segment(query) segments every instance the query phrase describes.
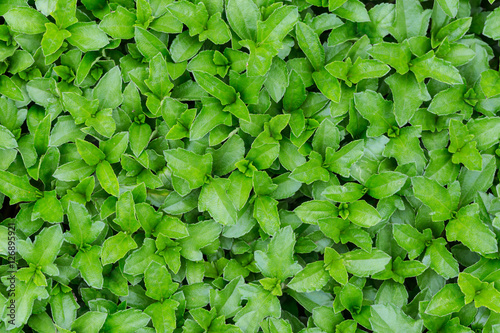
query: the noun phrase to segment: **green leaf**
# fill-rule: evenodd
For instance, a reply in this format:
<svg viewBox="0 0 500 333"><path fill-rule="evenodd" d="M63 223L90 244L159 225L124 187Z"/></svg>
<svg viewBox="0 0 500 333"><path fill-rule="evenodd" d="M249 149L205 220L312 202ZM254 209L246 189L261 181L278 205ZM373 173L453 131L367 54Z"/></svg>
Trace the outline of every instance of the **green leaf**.
<svg viewBox="0 0 500 333"><path fill-rule="evenodd" d="M154 19L150 24L150 28L156 31L167 33L182 33L183 24L178 20L170 12L166 12L161 16Z"/></svg>
<svg viewBox="0 0 500 333"><path fill-rule="evenodd" d="M432 236L427 233L423 234L416 229L412 226L408 224L394 224L393 227L393 234L397 244L407 251L409 259L414 259L418 256L425 250L430 237Z"/></svg>
<svg viewBox="0 0 500 333"><path fill-rule="evenodd" d="M459 173L460 169L459 165L452 163L452 154L449 153L447 149L438 149L430 152L430 161L425 171L425 176L430 179L437 181L441 185L445 185L450 183L454 181L457 177Z"/></svg>
<svg viewBox="0 0 500 333"><path fill-rule="evenodd" d="M347 283L348 279L348 275L347 271L340 254L332 248L326 247L324 255L324 267L329 273L332 278L339 283L343 285Z"/></svg>
<svg viewBox="0 0 500 333"><path fill-rule="evenodd" d="M370 18L367 11L362 2L355 0L348 0L342 4L343 5L339 7L333 12L337 15L350 21L357 22L369 22Z"/></svg>
<svg viewBox="0 0 500 333"><path fill-rule="evenodd" d="M452 278L457 276L459 272L458 262L456 260L453 256L445 246L446 242L443 238L439 238L433 241L428 247L422 262L432 268L436 272L440 275L447 279Z"/></svg>
<svg viewBox="0 0 500 333"><path fill-rule="evenodd" d="M69 328L76 318L77 314L77 309L81 307L78 305L71 291L63 292L61 287L56 286L53 290L52 294L49 300L51 311L52 316L55 323L60 326ZM60 291L56 294L54 293L54 289Z"/></svg>
<svg viewBox="0 0 500 333"><path fill-rule="evenodd" d="M363 293L361 289L357 286L351 283L347 283L347 284L343 286L340 292L339 296L341 304L351 313L358 313L361 309L363 298Z"/></svg>
<svg viewBox="0 0 500 333"><path fill-rule="evenodd" d="M340 133L338 127L334 125L328 118L323 120L318 128L316 129L312 143L313 149L318 152L323 156L326 156L326 151L329 146L337 150L340 145Z"/></svg>
<svg viewBox="0 0 500 333"><path fill-rule="evenodd" d="M213 173L216 175L223 176L236 169L236 163L244 158L245 149L244 146L244 142L239 135L233 135L218 149L213 152Z"/></svg>
<svg viewBox="0 0 500 333"><path fill-rule="evenodd" d="M379 174L373 175L366 181L365 185L368 189L368 194L374 198L378 199L382 199L393 195L399 191L405 184L408 177L402 173L390 171L386 171Z"/></svg>
<svg viewBox="0 0 500 333"><path fill-rule="evenodd" d="M500 93L500 72L493 70L488 70L481 73L481 78L480 83L481 89L484 93L487 98L498 96Z"/></svg>
<svg viewBox="0 0 500 333"><path fill-rule="evenodd" d="M297 22L299 17L297 8L294 6L282 6L274 11L264 22L257 22L257 40L260 44L267 42L281 42L286 35L291 31Z"/></svg>
<svg viewBox="0 0 500 333"><path fill-rule="evenodd" d="M109 42L109 40L105 33L101 30L100 30L95 22L79 22L74 24L67 28L67 31L72 35L66 39L69 43L75 46L83 52L98 50L106 46Z"/></svg>
<svg viewBox="0 0 500 333"><path fill-rule="evenodd" d="M44 25L50 21L41 13L33 8L29 7L16 7L18 8L13 8L3 15L5 20L12 30L20 33L29 34L37 34L44 33L46 29Z"/></svg>
<svg viewBox="0 0 500 333"><path fill-rule="evenodd" d="M296 274L301 268L299 264L293 259L293 251L295 243L295 234L290 226L286 226L275 233L265 251L257 250L254 254L255 261L264 276L277 279L281 281Z"/></svg>
<svg viewBox="0 0 500 333"><path fill-rule="evenodd" d="M63 104L65 108L73 117L77 125L82 123L96 113L98 108L99 104L97 100L89 101L88 99L73 92L62 92L62 98Z"/></svg>
<svg viewBox="0 0 500 333"><path fill-rule="evenodd" d="M500 17L500 11L497 7L495 10L488 15L484 24L483 33L484 35L496 40L500 39L500 25L498 20Z"/></svg>
<svg viewBox="0 0 500 333"><path fill-rule="evenodd" d="M411 58L411 53L410 49L406 43L396 43L380 42L382 43L375 44L368 52L373 58L383 62L384 63L391 66L396 69L397 73L402 75L406 74L409 70L409 65Z"/></svg>
<svg viewBox="0 0 500 333"><path fill-rule="evenodd" d="M388 29L395 38L400 43L407 39L412 37L423 36L425 35L428 27L429 19L431 15L431 10L424 10L418 0L396 0L395 19L393 26Z"/></svg>
<svg viewBox="0 0 500 333"><path fill-rule="evenodd" d="M244 308L238 312L234 318L235 324L244 332L257 332L260 324L265 317L273 317L277 318L280 316L281 310L279 299L270 292L258 285L247 284L239 287L238 289L241 294L243 299L247 299L248 301Z"/></svg>
<svg viewBox="0 0 500 333"><path fill-rule="evenodd" d="M287 87L289 83L289 77L286 62L278 57L274 57L267 77L264 85L270 96L276 103L283 97Z"/></svg>
<svg viewBox="0 0 500 333"><path fill-rule="evenodd" d="M170 4L166 9L171 12L174 16L176 18L183 23L188 27L190 36L193 36L200 33L204 30L209 18L208 12L203 3L199 3L196 5L187 1L181 1Z"/></svg>
<svg viewBox="0 0 500 333"><path fill-rule="evenodd" d="M240 298L241 296L238 290L238 288L244 284L244 280L240 275L229 282L224 288L220 290L212 289L210 292L210 303L211 307L215 308L218 314L223 315L228 318L233 317L241 307L240 306Z"/></svg>
<svg viewBox="0 0 500 333"><path fill-rule="evenodd" d="M115 66L103 76L93 90L93 98L99 100L99 107L102 109L108 108L112 109L116 108L121 104L123 100L122 89L122 77L120 69L118 66Z"/></svg>
<svg viewBox="0 0 500 333"><path fill-rule="evenodd" d="M114 263L125 256L130 250L137 248L137 245L133 238L130 235L123 232L120 232L105 240L102 246L101 261L103 265Z"/></svg>
<svg viewBox="0 0 500 333"><path fill-rule="evenodd" d="M10 204L12 205L22 201L34 201L41 197L42 193L36 188L31 185L27 177L21 177L11 173L1 170L0 171L0 192L9 197L10 199Z"/></svg>
<svg viewBox="0 0 500 333"><path fill-rule="evenodd" d="M248 109L246 105L239 96L238 96L234 102L224 107L223 111L226 111L232 114L238 118L242 120L248 121L250 120L249 113Z"/></svg>
<svg viewBox="0 0 500 333"><path fill-rule="evenodd" d="M222 230L222 226L213 220L206 220L201 222L193 224L188 224L188 228L189 236L178 240L177 241L182 248L181 255L188 260L197 261L202 260L203 256L200 250L201 249L217 240Z"/></svg>
<svg viewBox="0 0 500 333"><path fill-rule="evenodd" d="M463 168L460 173L458 179L461 185L461 189L460 206L462 206L471 203L473 199L477 192L484 191L485 189L490 187L494 176L495 168L494 158L490 155L483 155L483 167L481 171L476 171L470 170Z"/></svg>
<svg viewBox="0 0 500 333"><path fill-rule="evenodd" d="M0 93L6 96L7 97L17 101L23 101L24 99L23 95L20 89L14 82L12 79L4 75L0 75Z"/></svg>
<svg viewBox="0 0 500 333"><path fill-rule="evenodd" d="M455 283L451 284L447 284L433 296L427 307L425 311L426 314L437 316L445 316L451 314L451 313L460 311L465 304L464 296L461 291L459 285Z"/></svg>
<svg viewBox="0 0 500 333"><path fill-rule="evenodd" d="M47 191L43 193L43 197L38 199L33 208L32 219L42 218L44 220L53 223L58 223L63 222L63 209L60 202L57 198L56 191Z"/></svg>
<svg viewBox="0 0 500 333"><path fill-rule="evenodd" d="M162 266L156 262L152 262L146 270L144 274L144 279L147 291L146 290L146 295L158 301L162 301L170 297L177 289L179 285L177 283L173 283L170 275L167 270L165 266Z"/></svg>
<svg viewBox="0 0 500 333"><path fill-rule="evenodd" d="M118 39L129 39L134 38L134 25L137 19L136 15L125 8L119 5L114 12L111 12L104 17L100 23L99 28L113 38Z"/></svg>
<svg viewBox="0 0 500 333"><path fill-rule="evenodd" d="M468 247L472 251L482 254L494 253L498 252L498 245L494 233L481 221L479 213L479 208L478 204L471 204L460 209L456 215L456 217L449 222L446 227L446 234L448 241L454 241L458 240Z"/></svg>
<svg viewBox="0 0 500 333"><path fill-rule="evenodd" d="M137 44L137 47L140 53L149 61L159 53L165 56L169 53L165 44L153 34L149 32L141 27L135 26L135 34L134 38Z"/></svg>
<svg viewBox="0 0 500 333"><path fill-rule="evenodd" d="M231 40L231 33L228 26L222 19L220 13L216 13L210 16L206 26L206 30L200 33L199 38L200 42L208 39L215 44L225 44Z"/></svg>
<svg viewBox="0 0 500 333"><path fill-rule="evenodd" d="M17 148L18 144L14 135L5 127L0 125L0 149L10 149Z"/></svg>
<svg viewBox="0 0 500 333"><path fill-rule="evenodd" d="M313 200L305 202L295 209L294 212L304 223L313 224L317 224L318 219L327 218L338 215L338 208L332 203L328 201L318 200Z"/></svg>
<svg viewBox="0 0 500 333"><path fill-rule="evenodd" d="M64 181L77 181L85 178L93 174L96 168L88 165L85 161L81 160L75 160L62 165L54 172L53 177L59 180Z"/></svg>
<svg viewBox="0 0 500 333"><path fill-rule="evenodd" d="M128 233L132 233L138 230L140 226L139 220L137 221L134 201L132 191L127 191L122 193L116 203L116 217L113 221L117 224L122 228L122 230Z"/></svg>
<svg viewBox="0 0 500 333"><path fill-rule="evenodd" d="M19 253L27 262L41 267L42 272L49 275L58 275L59 271L56 265L53 263L57 256L61 248L64 239L60 225L54 225L54 226L43 229L36 237L34 242L23 240L19 240L17 245Z"/></svg>
<svg viewBox="0 0 500 333"><path fill-rule="evenodd" d="M255 200L254 205L253 216L257 221L264 232L270 235L275 234L279 230L280 226L280 221L277 207L278 201L268 196L259 196Z"/></svg>
<svg viewBox="0 0 500 333"><path fill-rule="evenodd" d="M453 0L439 0L438 2L440 6L445 13L452 18L456 16L458 12L459 8L459 1Z"/></svg>
<svg viewBox="0 0 500 333"><path fill-rule="evenodd" d="M347 76L349 81L355 84L359 82L364 79L377 78L381 77L388 73L390 69L390 67L380 61L372 59L364 59L358 58L349 70Z"/></svg>
<svg viewBox="0 0 500 333"><path fill-rule="evenodd" d="M347 272L359 277L366 277L384 270L385 266L389 263L391 258L386 253L378 249L374 249L369 253L363 250L360 249L348 252L341 255L342 260Z"/></svg>
<svg viewBox="0 0 500 333"><path fill-rule="evenodd" d="M140 124L133 122L129 129L130 146L135 156L138 157L143 153L144 149L148 146L152 132L150 125L146 123Z"/></svg>
<svg viewBox="0 0 500 333"><path fill-rule="evenodd" d="M204 98L203 101L203 106L202 108L196 117L189 130L189 135L191 140L196 140L200 139L210 132L214 128L221 124L228 125L230 124L232 119L231 114L227 112L223 112L223 107L217 99L213 98Z"/></svg>
<svg viewBox="0 0 500 333"><path fill-rule="evenodd" d="M152 58L150 62L149 67L150 72L149 79L144 81L146 84L157 97L161 100L168 95L169 91L173 88L173 84L168 79L169 72L168 74L167 64L164 58L161 54L158 54Z"/></svg>
<svg viewBox="0 0 500 333"><path fill-rule="evenodd" d="M43 53L47 57L53 54L59 50L63 44L65 39L72 35L66 30L59 30L55 24L51 23L45 23L46 29L41 44Z"/></svg>
<svg viewBox="0 0 500 333"><path fill-rule="evenodd" d="M469 16L466 18L461 18L453 21L445 26L441 28L432 40L432 45L437 44L437 41L441 42L446 38L450 43L458 40L462 38L470 28L472 20Z"/></svg>
<svg viewBox="0 0 500 333"><path fill-rule="evenodd" d="M175 310L178 308L179 304L178 302L170 299L168 299L161 302L154 303L149 306L143 311L150 316L154 326L157 331L162 332L170 332L174 330L176 326L176 321Z"/></svg>
<svg viewBox="0 0 500 333"><path fill-rule="evenodd" d="M261 323L261 326L264 332L265 333L278 333L276 332L291 333L292 331L291 324L283 319L278 319L270 317Z"/></svg>
<svg viewBox="0 0 500 333"><path fill-rule="evenodd" d="M299 272L295 276L287 285L290 288L298 292L311 292L317 290L319 290L325 286L329 279L329 273L325 270L321 261L317 261L307 265Z"/></svg>
<svg viewBox="0 0 500 333"><path fill-rule="evenodd" d="M317 72L323 68L325 61L325 56L324 49L320 41L319 37L314 31L311 27L302 22L298 22L295 27L295 31L298 43L300 47L303 51L313 67Z"/></svg>
<svg viewBox="0 0 500 333"><path fill-rule="evenodd" d="M402 126L408 122L413 116L424 100L416 78L412 73L407 73L403 75L395 73L385 80L392 92L394 101L394 112L398 125Z"/></svg>
<svg viewBox="0 0 500 333"><path fill-rule="evenodd" d="M232 225L236 224L237 218L237 212L229 195L227 189L227 180L220 178L214 178L207 184L203 185L198 201L198 209L201 211L208 211L210 215L217 222L223 225Z"/></svg>
<svg viewBox="0 0 500 333"><path fill-rule="evenodd" d="M469 303L474 300L475 296L480 294L488 285L488 283L482 281L476 277L468 273L460 273L458 277L458 285L461 291L465 296L465 303Z"/></svg>
<svg viewBox="0 0 500 333"><path fill-rule="evenodd" d="M500 302L500 292L495 288L493 283L490 283L485 289L481 290L479 294L474 298L476 308L477 307L481 307L483 306L497 313L500 311L499 300Z"/></svg>
<svg viewBox="0 0 500 333"><path fill-rule="evenodd" d="M319 154L314 151L309 155L309 161L295 168L291 174L290 173L290 178L303 183L310 184L316 181L321 181L325 182L329 180L330 176L328 170L323 167L323 161L320 154Z"/></svg>
<svg viewBox="0 0 500 333"><path fill-rule="evenodd" d="M64 29L78 22L78 19L74 16L76 16L76 0L57 0L56 2L55 11L50 14L53 16L57 24L60 28Z"/></svg>
<svg viewBox="0 0 500 333"><path fill-rule="evenodd" d="M67 214L70 228L69 234L66 234L66 240L74 244L80 248L87 244L92 244L98 237L106 225L100 221L93 222L89 213L83 204L74 202L70 202L68 208Z"/></svg>
<svg viewBox="0 0 500 333"><path fill-rule="evenodd" d="M112 116L112 109L104 109L99 111L92 117L86 120L85 123L87 126L91 126L100 134L108 138L112 136L116 129L116 124Z"/></svg>
<svg viewBox="0 0 500 333"><path fill-rule="evenodd" d="M38 299L43 300L47 299L49 295L45 287L41 286L37 286L33 281L25 282L17 280L16 286L16 290L18 293L14 299L17 305L18 303L20 306L16 308L16 319L15 324L9 323L9 329L20 326L27 322L31 315L34 307L34 304Z"/></svg>
<svg viewBox="0 0 500 333"><path fill-rule="evenodd" d="M390 129L397 125L393 112L393 103L384 99L380 94L370 90L368 90L354 94L354 101L356 109L362 116L370 122L370 125L367 131L367 136L376 137L385 134Z"/></svg>
<svg viewBox="0 0 500 333"><path fill-rule="evenodd" d="M278 48L277 42L268 42L261 44L257 44L250 40L244 40L239 42L239 44L249 49L250 53L247 65L247 74L250 76L264 76L269 71L273 61L273 57L277 55L279 51L279 46Z"/></svg>
<svg viewBox="0 0 500 333"><path fill-rule="evenodd" d="M349 210L349 220L353 223L361 227L369 228L377 224L381 221L381 217L377 210L372 206L363 200L359 200L349 204L348 208Z"/></svg>
<svg viewBox="0 0 500 333"><path fill-rule="evenodd" d="M125 310L121 310L109 315L108 316L102 328L102 332L110 332L117 331L127 333L135 332L146 326L149 322L151 320L149 315L140 310L130 308Z"/></svg>
<svg viewBox="0 0 500 333"><path fill-rule="evenodd" d="M163 264L164 262L160 256L154 253L158 250L158 252L164 255L168 252L168 246L166 249L162 249L162 242L167 238L160 234L157 239L158 247L155 243L154 239L146 238L142 245L139 249L133 251L125 260L125 264L122 271L126 274L129 274L133 276L139 275L144 273L150 264L154 262L160 262Z"/></svg>
<svg viewBox="0 0 500 333"><path fill-rule="evenodd" d="M97 147L91 143L80 139L76 139L76 145L78 152L82 158L88 165L92 166L96 165L106 157L104 153Z"/></svg>
<svg viewBox="0 0 500 333"><path fill-rule="evenodd" d="M416 320L408 316L399 308L392 304L376 304L371 306L371 316L369 320L374 331L375 332L400 332L400 330L404 330L406 332L421 332L423 328L423 321L420 319Z"/></svg>
<svg viewBox="0 0 500 333"><path fill-rule="evenodd" d="M399 165L414 163L416 169L422 171L426 164L426 158L420 144L421 128L419 127L404 127L399 130L399 136L396 131L396 136L391 138L387 144L383 152L383 156L390 157L394 157L397 161Z"/></svg>
<svg viewBox="0 0 500 333"><path fill-rule="evenodd" d="M331 74L324 68L319 71L314 72L312 75L313 79L321 93L327 97L327 98L336 103L340 102L341 94L341 89L339 81Z"/></svg>
<svg viewBox="0 0 500 333"><path fill-rule="evenodd" d="M500 126L500 121L495 117L489 117L485 118L472 119L467 125L470 134L474 135L473 140L477 142L477 148L481 151L487 149L493 145L498 139L499 135L497 131Z"/></svg>
<svg viewBox="0 0 500 333"><path fill-rule="evenodd" d="M178 35L173 41L170 48L170 52L173 60L178 63L188 60L195 56L200 49L203 44L202 42L199 42L198 38L190 36L186 30L184 33ZM151 55L152 56L156 55L157 53L152 52ZM163 54L167 52L161 52Z"/></svg>
<svg viewBox="0 0 500 333"><path fill-rule="evenodd" d="M88 311L79 317L73 322L71 326L71 330L80 331L83 333L92 333L100 330L103 326L107 316L107 313L100 312L96 311Z"/></svg>
<svg viewBox="0 0 500 333"><path fill-rule="evenodd" d="M428 108L428 111L438 115L446 115L454 113L458 111L467 111L470 107L464 100L464 96L466 92L466 87L462 85L456 85L458 86L453 86L436 94L432 100Z"/></svg>
<svg viewBox="0 0 500 333"><path fill-rule="evenodd" d="M336 173L344 177L348 177L350 174L350 170L351 166L355 164L363 155L364 147L364 140L357 140L349 143L344 146L336 152L332 148L327 148L326 153L325 163L325 167L332 172Z"/></svg>
<svg viewBox="0 0 500 333"><path fill-rule="evenodd" d="M119 185L118 180L114 171L108 161L104 160L97 164L96 171L96 175L99 182L104 190L108 193L118 198L119 192Z"/></svg>
<svg viewBox="0 0 500 333"><path fill-rule="evenodd" d="M205 178L212 173L212 155L210 154L200 155L178 147L176 150L170 150L164 152L168 167L172 170L175 175L185 180L189 185L192 190L200 187L205 183Z"/></svg>
<svg viewBox="0 0 500 333"><path fill-rule="evenodd" d="M51 123L50 115L46 115L43 119L39 124L35 132L34 139L34 145L38 155L43 155L47 150L49 144L49 140Z"/></svg>
<svg viewBox="0 0 500 333"><path fill-rule="evenodd" d="M193 74L197 83L206 91L211 95L218 99L223 105L231 104L235 102L237 97L236 92L233 87L226 84L219 79L207 73L201 72L194 72Z"/></svg>
<svg viewBox="0 0 500 333"><path fill-rule="evenodd" d="M462 84L463 80L458 70L449 63L441 59L436 57L433 51L429 51L428 53L412 61L410 69L415 75L418 82L422 82L426 78L432 78L438 81L449 84Z"/></svg>
<svg viewBox="0 0 500 333"><path fill-rule="evenodd" d="M352 202L360 199L365 193L365 188L361 185L357 183L346 183L342 186L340 185L336 185L328 186L322 193L322 195L331 200L338 202Z"/></svg>
<svg viewBox="0 0 500 333"><path fill-rule="evenodd" d="M322 332L331 332L336 333L332 328L338 327L340 323L344 321L344 317L340 314L335 312L330 303L329 306L325 305L318 305L312 310L312 314L314 323L317 327L317 330L314 328L307 330L306 328L305 332L313 333Z"/></svg>
<svg viewBox="0 0 500 333"><path fill-rule="evenodd" d="M110 139L106 141L101 141L99 145L100 150L105 154L105 159L111 164L117 163L120 161L121 157L125 152L128 146L129 142L129 132L122 132L116 134Z"/></svg>
<svg viewBox="0 0 500 333"><path fill-rule="evenodd" d="M255 41L257 32L257 23L260 18L260 13L256 4L250 0L229 0L226 4L226 13L228 21L231 27L242 40L246 40L246 39Z"/></svg>
<svg viewBox="0 0 500 333"><path fill-rule="evenodd" d="M450 219L452 216L452 212L456 211L456 204L449 191L440 185L435 181L422 176L418 176L411 179L415 196L432 210L431 215L433 221L441 221Z"/></svg>

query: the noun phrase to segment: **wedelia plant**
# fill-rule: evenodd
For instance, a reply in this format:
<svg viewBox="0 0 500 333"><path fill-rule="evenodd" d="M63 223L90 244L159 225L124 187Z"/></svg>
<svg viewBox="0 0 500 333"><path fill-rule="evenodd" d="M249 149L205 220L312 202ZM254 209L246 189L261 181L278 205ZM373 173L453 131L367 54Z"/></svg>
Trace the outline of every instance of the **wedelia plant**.
<svg viewBox="0 0 500 333"><path fill-rule="evenodd" d="M500 88L500 7L491 0L382 1L335 0L51 0L0 0L0 201L2 205L0 232L1 277L0 300L0 332L81 333L255 333L421 333L500 333L500 200L499 196Z"/></svg>

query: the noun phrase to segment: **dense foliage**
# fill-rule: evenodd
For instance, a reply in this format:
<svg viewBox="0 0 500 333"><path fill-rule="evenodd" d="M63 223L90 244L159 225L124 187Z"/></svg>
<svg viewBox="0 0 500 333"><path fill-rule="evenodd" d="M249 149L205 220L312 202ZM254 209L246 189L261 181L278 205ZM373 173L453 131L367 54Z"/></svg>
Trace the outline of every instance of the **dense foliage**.
<svg viewBox="0 0 500 333"><path fill-rule="evenodd" d="M362 2L358 0L135 0L1 0L0 13L0 199L3 204L0 229L1 277L0 298L1 332L82 333L114 332L263 333L339 333L500 332L500 189L497 170L500 162L500 75L499 70L500 6L486 1L461 0Z"/></svg>

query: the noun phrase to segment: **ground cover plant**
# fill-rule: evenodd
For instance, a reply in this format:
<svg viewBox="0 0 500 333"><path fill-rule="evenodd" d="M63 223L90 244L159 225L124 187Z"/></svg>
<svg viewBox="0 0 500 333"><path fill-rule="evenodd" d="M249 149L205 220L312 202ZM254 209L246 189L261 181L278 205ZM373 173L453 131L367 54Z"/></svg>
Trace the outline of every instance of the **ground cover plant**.
<svg viewBox="0 0 500 333"><path fill-rule="evenodd" d="M0 198L1 207L0 242L0 331L54 333L147 332L226 333L337 333L500 332L500 201L499 197L500 85L500 7L494 2L471 0L418 1L300 0L285 1L261 0L0 0Z"/></svg>

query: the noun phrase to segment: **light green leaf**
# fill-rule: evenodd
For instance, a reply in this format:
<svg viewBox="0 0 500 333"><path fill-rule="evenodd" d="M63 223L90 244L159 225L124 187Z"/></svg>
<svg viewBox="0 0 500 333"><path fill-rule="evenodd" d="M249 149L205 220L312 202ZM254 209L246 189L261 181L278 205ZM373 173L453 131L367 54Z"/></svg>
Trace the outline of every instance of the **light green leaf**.
<svg viewBox="0 0 500 333"><path fill-rule="evenodd" d="M178 148L175 150L170 150L164 152L168 167L172 170L175 175L187 181L191 189L195 189L201 187L205 182L207 176L211 174L212 170L212 155L210 154L200 155L184 149Z"/></svg>
<svg viewBox="0 0 500 333"><path fill-rule="evenodd" d="M293 251L295 244L295 234L290 226L286 226L274 234L266 250L264 251L259 250L254 253L256 264L259 268L264 276L271 278L275 278L281 281L296 274L301 268L299 264L293 259Z"/></svg>
<svg viewBox="0 0 500 333"><path fill-rule="evenodd" d="M133 238L130 235L123 232L120 232L105 240L102 246L101 261L103 265L114 263L125 256L130 250L137 248L137 245Z"/></svg>
<svg viewBox="0 0 500 333"><path fill-rule="evenodd" d="M482 254L494 253L498 252L498 245L494 233L480 220L479 208L478 204L471 204L460 209L456 215L456 217L449 222L446 227L446 235L449 242L458 240L468 247L472 251Z"/></svg>
<svg viewBox="0 0 500 333"><path fill-rule="evenodd" d="M371 314L370 321L373 331L378 333L387 332L395 333L403 330L410 333L418 333L422 331L423 327L423 323L422 319L416 320L408 316L399 308L392 304L376 304L371 306Z"/></svg>
<svg viewBox="0 0 500 333"><path fill-rule="evenodd" d="M317 290L319 290L325 286L329 279L329 275L326 270L325 270L321 261L317 261L306 265L301 271L297 273L293 279L287 284L288 287L298 292L311 292Z"/></svg>
<svg viewBox="0 0 500 333"><path fill-rule="evenodd" d="M108 161L104 160L97 164L96 171L96 175L99 182L104 190L108 193L118 198L119 192L119 185L118 180L114 171Z"/></svg>

